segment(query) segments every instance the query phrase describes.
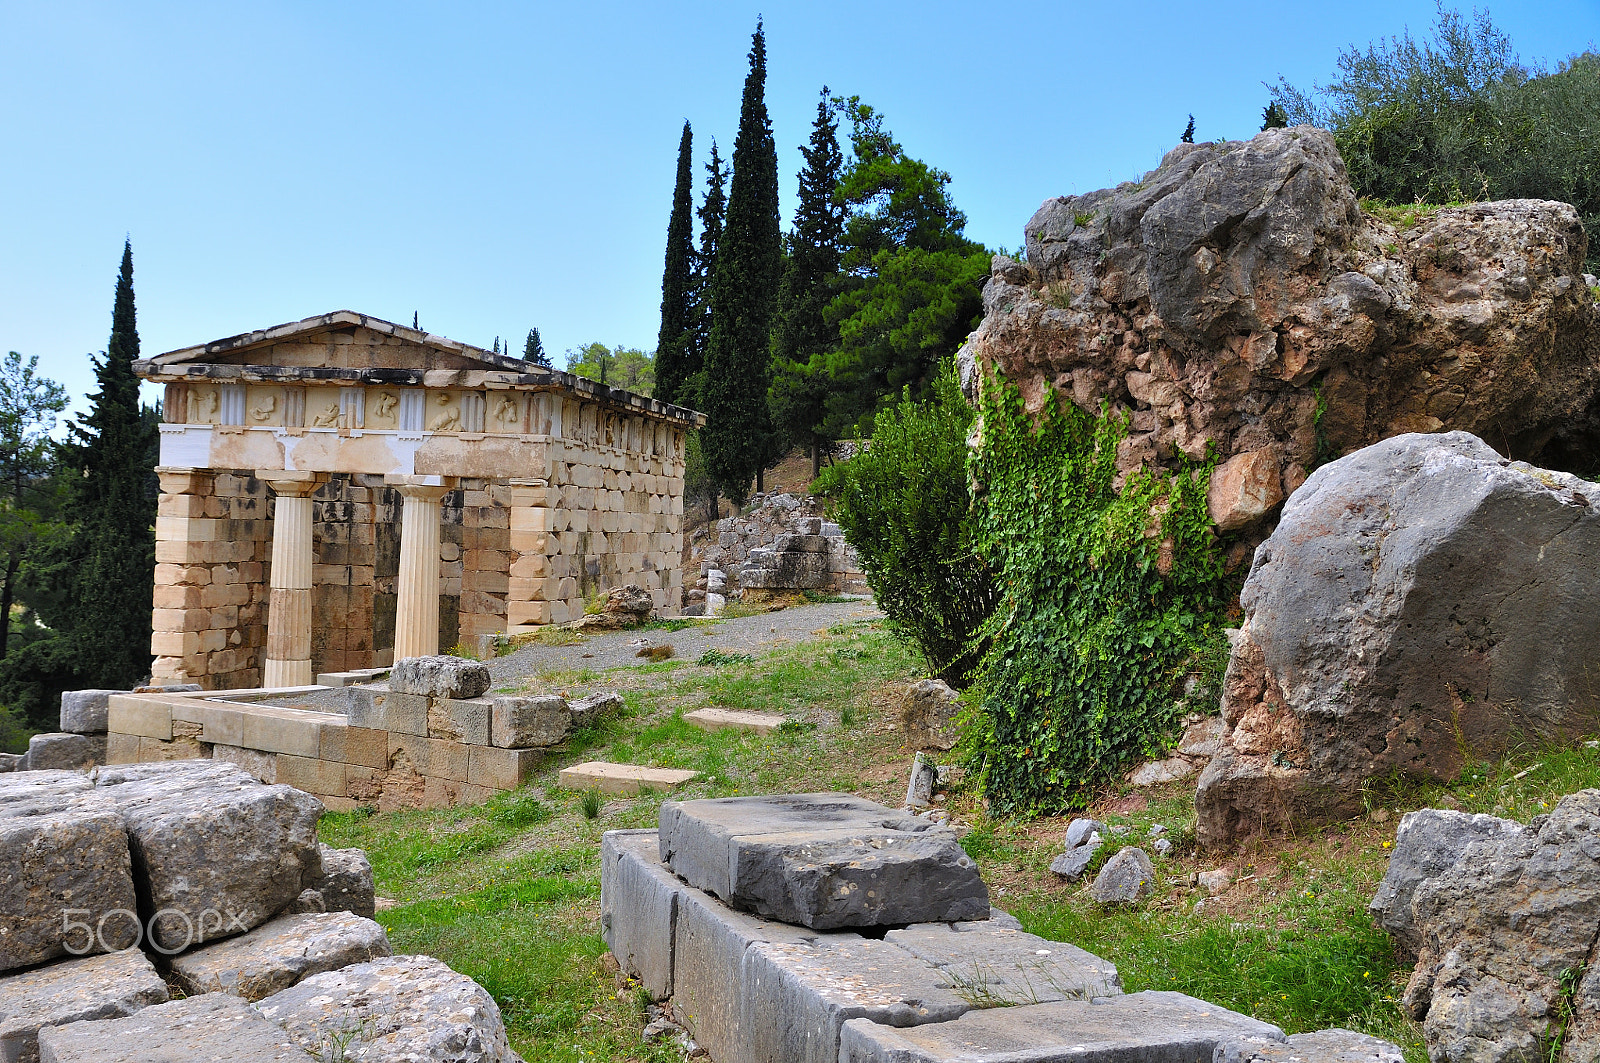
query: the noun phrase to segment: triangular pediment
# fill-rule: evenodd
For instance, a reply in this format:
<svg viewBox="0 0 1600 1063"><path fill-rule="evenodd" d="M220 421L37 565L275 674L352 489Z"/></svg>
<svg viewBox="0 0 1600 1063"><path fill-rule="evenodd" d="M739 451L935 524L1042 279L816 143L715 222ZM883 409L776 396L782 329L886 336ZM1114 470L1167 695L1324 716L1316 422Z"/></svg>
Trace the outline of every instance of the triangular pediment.
<svg viewBox="0 0 1600 1063"><path fill-rule="evenodd" d="M437 370L491 370L523 372L527 369L522 360L367 315L342 310L161 354L140 363L148 377L201 364L225 366L257 366L283 369L432 371Z"/></svg>

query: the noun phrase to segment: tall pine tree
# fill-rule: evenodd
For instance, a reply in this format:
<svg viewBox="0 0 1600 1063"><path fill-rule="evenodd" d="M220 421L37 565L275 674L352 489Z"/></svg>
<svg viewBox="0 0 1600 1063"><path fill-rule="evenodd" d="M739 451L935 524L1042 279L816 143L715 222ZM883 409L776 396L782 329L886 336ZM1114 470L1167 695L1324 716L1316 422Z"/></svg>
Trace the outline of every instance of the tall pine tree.
<svg viewBox="0 0 1600 1063"><path fill-rule="evenodd" d="M525 363L549 368L551 364L548 354L544 350L539 330L535 327L530 329L526 337L523 359Z"/></svg>
<svg viewBox="0 0 1600 1063"><path fill-rule="evenodd" d="M667 402L677 402L682 385L691 372L688 368L690 332L690 300L694 266L693 225L693 157L691 124L685 120L680 141L673 203L668 227L662 287L661 320L657 347L655 397Z"/></svg>
<svg viewBox="0 0 1600 1063"><path fill-rule="evenodd" d="M678 388L674 401L679 405L699 409L703 407L704 362L711 329L711 280L725 220L727 171L713 139L710 160L706 165L707 181L703 202L696 212L701 226L700 246L695 255L689 298L689 324L685 348L684 381Z"/></svg>
<svg viewBox="0 0 1600 1063"><path fill-rule="evenodd" d="M776 153L764 97L766 58L763 26L759 21L749 54L750 68L744 87L726 218L712 277L712 324L705 360L704 409L709 418L701 438L707 466L719 489L737 505L744 502L752 479L764 468L773 445L767 402L772 316L782 266Z"/></svg>
<svg viewBox="0 0 1600 1063"><path fill-rule="evenodd" d="M775 428L784 443L810 447L814 477L819 470L822 445L829 441L823 433L828 385L824 354L838 345L838 324L829 320L825 311L834 294L842 257L845 214L843 204L836 198L843 162L827 86L823 87L809 144L800 148L805 164L799 175L799 198L785 271L778 298L777 320L773 341L773 377L769 393L769 405Z"/></svg>
<svg viewBox="0 0 1600 1063"><path fill-rule="evenodd" d="M154 572L154 520L153 466L150 424L142 415L137 380L131 365L139 355L130 242L125 244L114 302L112 331L104 359L94 361L100 391L90 396L91 410L73 429L76 440L73 456L80 474L73 482L72 514L78 525L79 564L74 595L74 630L80 682L89 687L126 689L150 674L151 600Z"/></svg>

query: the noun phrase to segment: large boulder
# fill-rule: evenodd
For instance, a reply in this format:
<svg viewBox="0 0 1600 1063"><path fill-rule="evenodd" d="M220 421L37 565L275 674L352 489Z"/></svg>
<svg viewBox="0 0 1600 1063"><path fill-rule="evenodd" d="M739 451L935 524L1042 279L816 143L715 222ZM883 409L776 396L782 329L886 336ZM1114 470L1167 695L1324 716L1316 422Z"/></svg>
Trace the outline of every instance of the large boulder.
<svg viewBox="0 0 1600 1063"><path fill-rule="evenodd" d="M1258 831L1321 822L1359 812L1362 782L1390 772L1428 780L1454 777L1468 756L1496 754L1514 741L1562 739L1600 727L1600 687L1591 682L1593 647L1600 643L1600 585L1579 575L1600 567L1600 487L1583 479L1507 460L1467 432L1404 435L1373 445L1318 469L1286 504L1275 532L1259 547L1241 598L1245 619L1230 659L1223 692L1224 741L1198 783L1199 836L1203 845L1220 845Z"/></svg>
<svg viewBox="0 0 1600 1063"><path fill-rule="evenodd" d="M1589 1063L1600 1051L1600 980L1588 970L1600 924L1600 790L1587 790L1561 798L1552 812L1527 824L1429 811L1407 815L1388 873L1373 905L1386 925L1419 956L1402 998L1403 1007L1421 1024L1434 1063L1498 1063L1542 1058L1563 1027L1561 1061ZM1561 1014L1568 1005L1572 1012L1569 1022Z"/></svg>
<svg viewBox="0 0 1600 1063"><path fill-rule="evenodd" d="M316 833L323 806L315 797L285 785L265 785L238 766L224 762L198 760L102 767L96 776L96 792L108 796L125 823L135 876L140 884L141 911L152 944L169 954L199 943L247 931L271 918L297 898L307 882L320 878L320 856Z"/></svg>
<svg viewBox="0 0 1600 1063"><path fill-rule="evenodd" d="M1402 432L1461 429L1487 436L1514 457L1572 468L1595 442L1600 359L1594 300L1582 277L1587 240L1575 208L1550 201L1509 201L1420 211L1399 225L1362 212L1331 134L1302 126L1265 131L1250 140L1179 145L1138 182L1045 202L1025 227L1026 263L997 256L984 293L985 319L961 353L962 382L975 394L981 367L1000 369L1036 411L1052 391L1094 413L1105 403L1133 419L1116 459L1121 470L1152 464L1174 470L1213 451L1225 464L1213 483L1212 510L1225 530L1240 530L1265 516L1321 461ZM1246 465L1228 459L1265 451Z"/></svg>

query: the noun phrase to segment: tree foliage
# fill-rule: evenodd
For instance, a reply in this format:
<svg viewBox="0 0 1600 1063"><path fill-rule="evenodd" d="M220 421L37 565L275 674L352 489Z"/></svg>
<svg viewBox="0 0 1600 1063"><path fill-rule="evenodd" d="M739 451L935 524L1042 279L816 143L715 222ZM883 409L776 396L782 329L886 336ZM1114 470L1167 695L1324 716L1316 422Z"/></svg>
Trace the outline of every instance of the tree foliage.
<svg viewBox="0 0 1600 1063"><path fill-rule="evenodd" d="M934 674L957 687L964 686L983 649L978 634L999 595L988 566L974 552L970 537L966 437L974 416L948 368L938 374L926 400L914 400L905 389L899 402L876 413L870 445L848 461L826 469L817 487L831 498L832 510L860 557L869 584L891 627L917 644Z"/></svg>
<svg viewBox="0 0 1600 1063"><path fill-rule="evenodd" d="M685 120L680 141L673 203L668 226L662 286L661 320L657 348L657 397L667 402L676 402L678 393L690 373L688 368L694 249L693 214L693 164L692 131L689 123Z"/></svg>
<svg viewBox="0 0 1600 1063"><path fill-rule="evenodd" d="M733 158L733 172L726 217L711 278L712 323L704 363L703 408L709 418L700 436L707 467L723 494L741 505L752 481L772 456L773 442L767 399L770 376L770 338L775 294L780 278L781 259L777 159L764 95L766 68L764 32L759 22L752 43Z"/></svg>
<svg viewBox="0 0 1600 1063"><path fill-rule="evenodd" d="M73 427L72 466L79 474L71 480L70 514L78 528L78 564L73 602L78 678L85 686L126 690L149 674L151 631L150 595L154 574L154 451L150 421L143 415L132 363L139 355L130 243L125 246L115 294L112 332L104 358L94 361L99 390L90 396L91 410Z"/></svg>
<svg viewBox="0 0 1600 1063"><path fill-rule="evenodd" d="M1357 190L1362 196L1395 202L1444 203L1484 199L1541 198L1573 203L1592 233L1600 219L1600 64L1600 55L1587 51L1551 69L1520 62L1507 35L1495 27L1486 10L1469 19L1441 5L1430 35L1419 41L1409 33L1340 52L1335 80L1305 91L1280 78L1271 95L1291 124L1312 123L1332 130ZM1591 244L1591 265L1600 255L1600 247Z"/></svg>
<svg viewBox="0 0 1600 1063"><path fill-rule="evenodd" d="M814 457L820 455L819 447L829 440L823 428L830 381L825 373L813 370L811 360L838 346L838 326L826 312L836 289L843 253L844 207L835 197L844 163L837 139L837 122L824 86L809 143L799 149L805 161L799 176L799 197L779 299L773 342L773 377L768 399L775 427L786 444L811 446Z"/></svg>
<svg viewBox="0 0 1600 1063"><path fill-rule="evenodd" d="M656 382L656 360L654 355L632 348L626 348L619 345L613 348L599 342L593 342L582 347L570 349L566 353L565 371L575 375L647 396L652 396Z"/></svg>
<svg viewBox="0 0 1600 1063"><path fill-rule="evenodd" d="M711 280L723 229L726 210L726 188L727 172L713 139L710 158L706 166L706 188L697 214L701 227L700 245L695 255L690 298L690 321L685 345L684 380L677 390L673 401L678 405L694 409L703 409L705 351L709 343L712 315L712 293Z"/></svg>
<svg viewBox="0 0 1600 1063"><path fill-rule="evenodd" d="M530 329L527 335L522 359L528 364L541 366L549 368L551 364L548 354L545 352L539 331L536 327Z"/></svg>

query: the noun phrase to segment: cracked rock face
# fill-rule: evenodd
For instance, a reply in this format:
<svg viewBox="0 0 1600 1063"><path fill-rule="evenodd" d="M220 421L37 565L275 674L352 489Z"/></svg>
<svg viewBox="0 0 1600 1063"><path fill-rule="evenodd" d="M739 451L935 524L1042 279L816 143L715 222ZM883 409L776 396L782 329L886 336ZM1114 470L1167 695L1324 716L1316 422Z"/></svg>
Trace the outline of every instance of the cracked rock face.
<svg viewBox="0 0 1600 1063"><path fill-rule="evenodd" d="M1453 778L1468 755L1494 755L1516 739L1559 740L1600 727L1600 688L1588 680L1600 634L1600 593L1593 580L1573 577L1600 565L1600 487L1575 477L1506 460L1469 433L1396 436L1324 466L1286 503L1277 529L1259 548L1241 598L1246 620L1231 654L1222 697L1226 731L1219 751L1202 775L1197 796L1200 841L1214 847L1263 830L1328 821L1358 813L1362 782L1392 772L1423 779Z"/></svg>
<svg viewBox="0 0 1600 1063"><path fill-rule="evenodd" d="M1421 1024L1434 1063L1492 1063L1551 1058L1547 1049L1561 1031L1560 1010L1566 998L1574 1014L1561 1039L1561 1061L1587 1063L1600 1053L1600 988L1592 971L1600 928L1600 790L1587 790L1563 797L1549 815L1536 817L1525 827L1515 822L1429 809L1408 814L1401 823L1396 850L1373 907L1387 927L1419 955L1401 1003Z"/></svg>
<svg viewBox="0 0 1600 1063"><path fill-rule="evenodd" d="M1211 445L1220 460L1263 452L1219 481L1212 509L1226 531L1263 519L1321 461L1400 433L1460 429L1483 435L1514 457L1572 468L1597 435L1593 405L1600 374L1595 302L1582 276L1587 240L1575 209L1563 203L1519 200L1443 208L1398 228L1361 211L1331 135L1311 126L1265 131L1249 141L1178 145L1140 182L1046 201L1025 227L1027 263L997 256L984 294L985 318L959 358L964 387L975 395L975 365L998 367L1037 411L1051 390L1094 413L1103 401L1132 416L1129 436L1118 449L1119 469L1201 459Z"/></svg>

